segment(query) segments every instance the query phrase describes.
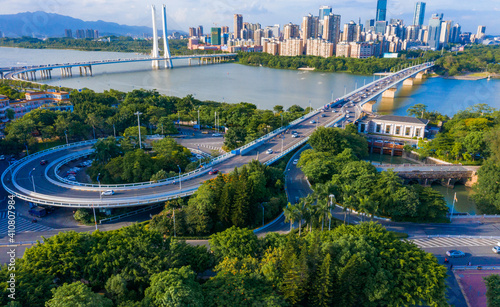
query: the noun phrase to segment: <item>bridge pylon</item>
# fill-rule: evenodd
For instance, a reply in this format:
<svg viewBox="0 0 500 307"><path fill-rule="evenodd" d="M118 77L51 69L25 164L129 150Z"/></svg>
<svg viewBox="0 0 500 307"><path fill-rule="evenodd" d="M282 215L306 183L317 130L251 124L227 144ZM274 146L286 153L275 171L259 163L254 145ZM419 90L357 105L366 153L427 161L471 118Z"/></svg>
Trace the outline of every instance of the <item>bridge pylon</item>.
<svg viewBox="0 0 500 307"><path fill-rule="evenodd" d="M158 58L159 56L158 40L158 36L156 22L156 13L155 6L153 5L151 7L152 11L152 15L153 35L153 46L152 55L151 53L152 58ZM155 60L157 61L152 61L152 67L155 68L159 68L159 61Z"/></svg>
<svg viewBox="0 0 500 307"><path fill-rule="evenodd" d="M162 14L163 34L163 38L164 48L163 46L164 54L164 58L168 60L165 60L165 68L173 68L169 47L167 35L167 20L166 9L166 5L162 5Z"/></svg>

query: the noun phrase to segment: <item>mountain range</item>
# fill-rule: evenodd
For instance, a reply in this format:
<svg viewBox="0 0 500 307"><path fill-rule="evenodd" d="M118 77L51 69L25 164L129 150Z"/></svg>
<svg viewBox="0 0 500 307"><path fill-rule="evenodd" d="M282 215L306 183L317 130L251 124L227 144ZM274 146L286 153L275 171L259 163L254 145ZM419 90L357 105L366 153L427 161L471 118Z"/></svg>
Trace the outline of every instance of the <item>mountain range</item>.
<svg viewBox="0 0 500 307"><path fill-rule="evenodd" d="M74 36L77 29L89 29L98 30L100 36L107 35L112 35L141 36L145 33L152 35L152 28L144 26L136 26L122 25L117 23L104 21L100 20L96 21L84 21L80 19L53 13L47 13L40 10L35 12L26 12L15 14L10 14L0 15L0 30L5 37L19 37L24 36L47 37L63 37L65 29L71 29ZM184 31L174 30L170 30L166 31L169 35L173 32L185 33Z"/></svg>

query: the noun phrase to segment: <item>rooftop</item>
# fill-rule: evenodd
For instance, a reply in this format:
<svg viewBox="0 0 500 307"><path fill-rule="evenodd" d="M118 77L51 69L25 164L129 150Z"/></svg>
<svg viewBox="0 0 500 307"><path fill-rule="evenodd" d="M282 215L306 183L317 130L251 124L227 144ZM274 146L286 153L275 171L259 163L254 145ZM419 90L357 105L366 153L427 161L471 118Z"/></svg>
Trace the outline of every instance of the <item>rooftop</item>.
<svg viewBox="0 0 500 307"><path fill-rule="evenodd" d="M416 124L422 124L427 125L429 122L429 120L412 117L403 116L387 115L380 115L382 116L377 116L371 119L382 120L380 121L400 122Z"/></svg>

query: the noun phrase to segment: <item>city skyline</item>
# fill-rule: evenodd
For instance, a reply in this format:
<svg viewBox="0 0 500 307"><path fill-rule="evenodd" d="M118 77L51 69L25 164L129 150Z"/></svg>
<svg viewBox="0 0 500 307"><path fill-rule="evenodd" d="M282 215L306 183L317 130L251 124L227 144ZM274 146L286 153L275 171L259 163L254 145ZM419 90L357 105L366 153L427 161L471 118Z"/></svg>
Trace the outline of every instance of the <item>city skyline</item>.
<svg viewBox="0 0 500 307"><path fill-rule="evenodd" d="M333 14L342 15L342 23L347 23L351 20L364 20L376 18L377 0L360 0L335 4L323 1L313 1L295 0L291 2L279 0L271 2L256 2L249 3L242 1L229 2L225 1L209 2L204 0L198 1L187 0L180 3L176 2L167 3L167 14L172 28L188 32L189 27L198 24L210 29L215 24L233 26L233 14L242 14L246 20L264 25L285 24L289 22L298 23L309 13L317 15L319 6L331 6ZM101 1L97 0L84 0L80 2L68 2L63 5L57 3L51 4L43 4L38 1L26 0L16 2L5 3L2 10L4 14L13 14L26 11L42 11L70 16L87 20L104 20L129 25L150 26L150 14L147 7L151 4L161 5L160 1L154 1L146 3L136 0L121 1L119 6L116 0ZM427 24L432 14L441 13L448 19L460 22L463 31L475 32L478 25L486 25L489 34L500 34L500 20L495 18L500 10L500 0L479 0L472 3L459 3L449 0L437 0L427 3L424 24ZM413 24L414 10L416 1L404 2L392 0L387 0L387 10L386 21L392 18L403 19L406 25ZM97 4L101 9L94 9Z"/></svg>

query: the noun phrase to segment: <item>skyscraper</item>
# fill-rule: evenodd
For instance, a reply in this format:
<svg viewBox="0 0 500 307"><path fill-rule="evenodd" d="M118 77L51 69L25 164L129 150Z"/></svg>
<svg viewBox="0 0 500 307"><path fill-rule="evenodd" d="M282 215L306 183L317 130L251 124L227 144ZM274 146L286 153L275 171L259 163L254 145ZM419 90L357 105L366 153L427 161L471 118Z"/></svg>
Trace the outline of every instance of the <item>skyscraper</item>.
<svg viewBox="0 0 500 307"><path fill-rule="evenodd" d="M318 17L313 16L312 14L308 14L308 16L304 16L303 18L302 25L302 31L301 35L302 39L317 38L318 36L318 30L319 22Z"/></svg>
<svg viewBox="0 0 500 307"><path fill-rule="evenodd" d="M441 30L439 42L442 47L447 47L448 43L450 42L450 38L451 34L452 26L453 21L449 20L451 21L442 21L441 26Z"/></svg>
<svg viewBox="0 0 500 307"><path fill-rule="evenodd" d="M235 14L234 17L234 29L233 27L234 37L236 39L241 38L241 32L243 25L243 18L241 14Z"/></svg>
<svg viewBox="0 0 500 307"><path fill-rule="evenodd" d="M377 6L376 21L386 21L387 2L387 0L378 0L377 2Z"/></svg>
<svg viewBox="0 0 500 307"><path fill-rule="evenodd" d="M190 37L194 37L197 36L196 33L196 28L192 27L190 27L189 30L189 35Z"/></svg>
<svg viewBox="0 0 500 307"><path fill-rule="evenodd" d="M65 29L65 37L68 38L73 38L72 31L71 29ZM1 35L0 37L1 39Z"/></svg>
<svg viewBox="0 0 500 307"><path fill-rule="evenodd" d="M476 38L479 38L480 39L484 37L485 36L486 26L483 26L482 25L478 26L478 28Z"/></svg>
<svg viewBox="0 0 500 307"><path fill-rule="evenodd" d="M420 26L422 26L424 22L425 13L426 3L424 2L417 2L415 5L415 10L414 14L413 25Z"/></svg>
<svg viewBox="0 0 500 307"><path fill-rule="evenodd" d="M331 6L320 6L319 11L319 19L320 21L324 20L324 17L330 15L328 14L332 13L332 9Z"/></svg>
<svg viewBox="0 0 500 307"><path fill-rule="evenodd" d="M197 36L202 37L203 37L203 26L200 25L198 28L197 32Z"/></svg>
<svg viewBox="0 0 500 307"><path fill-rule="evenodd" d="M285 25L284 26L283 30L284 34L284 39L299 38L300 36L300 29L299 25L289 23Z"/></svg>
<svg viewBox="0 0 500 307"><path fill-rule="evenodd" d="M356 41L356 24L354 21L350 21L350 23L348 23L344 24L343 37L342 41L348 42L352 42Z"/></svg>
<svg viewBox="0 0 500 307"><path fill-rule="evenodd" d="M335 45L341 40L340 35L341 20L341 16L330 13L329 15L324 17L323 39L335 44ZM335 50L335 46L334 46L334 50Z"/></svg>
<svg viewBox="0 0 500 307"><path fill-rule="evenodd" d="M211 45L221 45L221 28L217 27L216 28L212 27L211 30Z"/></svg>
<svg viewBox="0 0 500 307"><path fill-rule="evenodd" d="M433 14L429 22L428 31L428 35L427 42L430 48L436 50L440 49L441 24L442 22L443 14Z"/></svg>

